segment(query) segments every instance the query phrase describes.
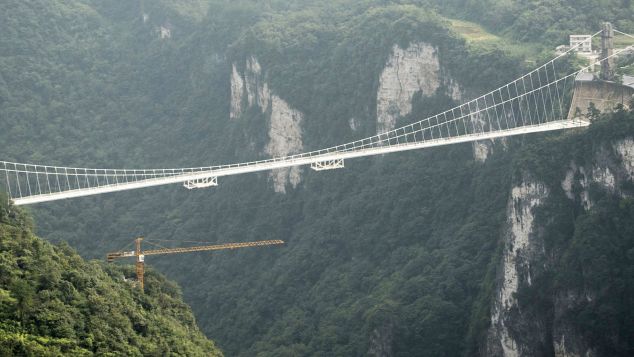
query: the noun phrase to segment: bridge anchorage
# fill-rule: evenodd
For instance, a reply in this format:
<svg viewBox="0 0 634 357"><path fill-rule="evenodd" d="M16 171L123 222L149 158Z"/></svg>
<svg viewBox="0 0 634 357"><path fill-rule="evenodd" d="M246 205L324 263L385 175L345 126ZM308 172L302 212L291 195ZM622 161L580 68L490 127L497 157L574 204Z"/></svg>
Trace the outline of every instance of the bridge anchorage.
<svg viewBox="0 0 634 357"><path fill-rule="evenodd" d="M563 57L583 46L583 41L560 55L520 77L492 91L440 113L376 135L332 147L298 154L255 161L221 165L189 168L155 169L100 169L39 165L4 161L0 161L0 185L5 187L10 200L16 205L24 205L178 183L189 189L213 187L218 185L218 177L234 175L307 165L316 171L344 168L344 160L411 150L533 133L584 127L590 125L587 120L569 115L571 104L569 100L574 89L575 79L579 73L586 72L595 65L610 61L622 51L608 52L593 65L578 69L571 69ZM590 41L603 31L599 31L585 41ZM614 30L629 37L633 36Z"/></svg>

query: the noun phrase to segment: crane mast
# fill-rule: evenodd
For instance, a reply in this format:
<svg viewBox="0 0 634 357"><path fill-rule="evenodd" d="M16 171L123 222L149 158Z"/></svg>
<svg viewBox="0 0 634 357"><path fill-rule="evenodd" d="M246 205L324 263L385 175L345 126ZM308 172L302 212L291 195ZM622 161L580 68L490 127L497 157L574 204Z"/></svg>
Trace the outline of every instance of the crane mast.
<svg viewBox="0 0 634 357"><path fill-rule="evenodd" d="M136 250L135 248L136 264L136 270L137 280L139 284L141 291L144 291L144 255L141 251L141 241L143 240L142 236L135 239L135 244Z"/></svg>
<svg viewBox="0 0 634 357"><path fill-rule="evenodd" d="M143 291L144 287L144 261L146 255L175 254L180 253L206 251L236 249L242 248L273 245L283 244L285 242L281 240L269 240L235 243L228 243L213 245L188 247L182 248L168 248L148 250L143 251L141 248L141 243L144 238L142 237L135 238L135 250L131 251L122 251L107 253L106 259L109 263L119 258L134 257L136 258L136 274L140 289Z"/></svg>

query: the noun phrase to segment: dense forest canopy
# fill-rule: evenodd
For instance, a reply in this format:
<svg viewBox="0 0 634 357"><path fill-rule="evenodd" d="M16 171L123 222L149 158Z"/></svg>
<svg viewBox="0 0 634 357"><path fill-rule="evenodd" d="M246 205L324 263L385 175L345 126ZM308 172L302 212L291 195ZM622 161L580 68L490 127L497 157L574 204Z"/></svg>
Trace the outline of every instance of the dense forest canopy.
<svg viewBox="0 0 634 357"><path fill-rule="evenodd" d="M86 262L68 245L54 246L33 235L31 217L18 208L7 206L5 197L0 195L0 356L50 356L67 355L80 356L113 354L130 356L153 355L222 356L220 352L198 329L190 309L182 302L179 287L151 270L147 277L148 287L144 295L131 280L126 282L124 277L133 277L133 270L129 268L110 266L95 261Z"/></svg>

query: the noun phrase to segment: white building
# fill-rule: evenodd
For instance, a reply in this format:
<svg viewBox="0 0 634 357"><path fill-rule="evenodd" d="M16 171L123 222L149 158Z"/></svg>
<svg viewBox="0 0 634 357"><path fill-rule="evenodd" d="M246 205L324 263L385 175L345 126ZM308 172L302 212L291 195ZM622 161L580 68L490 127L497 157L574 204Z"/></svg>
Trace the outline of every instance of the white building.
<svg viewBox="0 0 634 357"><path fill-rule="evenodd" d="M168 25L164 26L160 26L159 29L160 38L163 39L167 39L171 38L171 27Z"/></svg>
<svg viewBox="0 0 634 357"><path fill-rule="evenodd" d="M574 48L578 46L575 51L583 53L592 53L591 35L569 35L570 43L570 48Z"/></svg>

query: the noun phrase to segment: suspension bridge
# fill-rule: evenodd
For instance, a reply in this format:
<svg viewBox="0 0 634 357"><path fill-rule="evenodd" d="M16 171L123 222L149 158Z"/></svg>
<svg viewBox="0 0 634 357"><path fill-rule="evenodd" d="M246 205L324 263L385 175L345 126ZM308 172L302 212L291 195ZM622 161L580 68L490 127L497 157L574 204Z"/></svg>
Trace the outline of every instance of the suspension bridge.
<svg viewBox="0 0 634 357"><path fill-rule="evenodd" d="M23 205L178 183L189 189L217 186L219 177L257 172L306 165L317 171L343 168L345 160L362 157L512 136L533 133L585 127L591 124L582 117L569 116L570 102L576 76L590 68L569 69L567 56L579 47L581 43L513 81L483 95L440 113L386 132L347 143L318 150L262 160L204 167L144 169L106 169L52 166L4 161L0 161L0 171L10 200L16 205ZM603 65L611 62L621 51L603 53L598 62ZM601 34L604 39L607 33L605 29L591 36L587 42ZM630 35L614 30L626 36Z"/></svg>

